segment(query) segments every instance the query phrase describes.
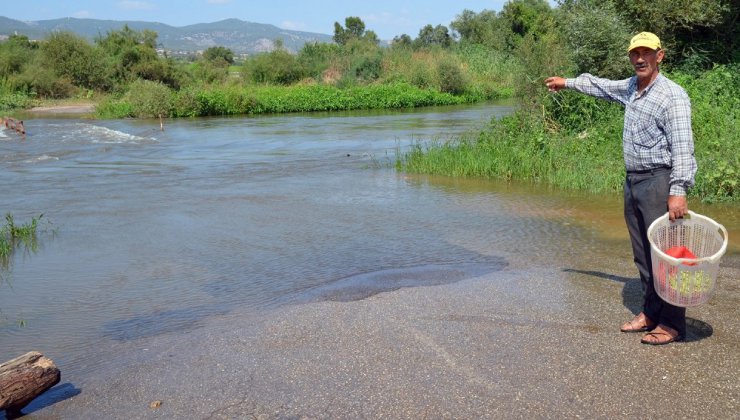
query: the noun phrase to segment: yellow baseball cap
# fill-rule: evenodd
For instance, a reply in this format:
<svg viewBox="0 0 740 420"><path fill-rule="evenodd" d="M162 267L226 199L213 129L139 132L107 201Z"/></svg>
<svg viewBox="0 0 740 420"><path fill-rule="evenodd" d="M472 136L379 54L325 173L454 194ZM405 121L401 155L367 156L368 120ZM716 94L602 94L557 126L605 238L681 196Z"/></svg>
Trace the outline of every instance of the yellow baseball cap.
<svg viewBox="0 0 740 420"><path fill-rule="evenodd" d="M654 33L648 32L642 32L632 37L628 51L629 52L636 48L641 47L646 47L651 49L656 50L661 48L661 44L660 40Z"/></svg>

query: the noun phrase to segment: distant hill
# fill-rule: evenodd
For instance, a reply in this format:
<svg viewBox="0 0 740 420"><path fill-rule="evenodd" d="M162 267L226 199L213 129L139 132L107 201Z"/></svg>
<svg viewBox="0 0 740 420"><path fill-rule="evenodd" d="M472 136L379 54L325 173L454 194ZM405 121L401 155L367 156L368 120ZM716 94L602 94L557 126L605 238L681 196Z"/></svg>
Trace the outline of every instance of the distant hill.
<svg viewBox="0 0 740 420"><path fill-rule="evenodd" d="M306 42L332 42L332 35L281 29L273 25L248 22L237 19L228 19L216 22L196 24L180 27L175 27L161 23L137 21L121 21L69 18L25 22L0 16L0 39L15 33L39 40L45 38L54 31L69 31L93 41L97 36L104 36L110 31L121 30L125 24L134 30L141 31L148 29L158 33L158 42L163 49L176 53L184 53L200 51L212 46L223 46L230 49L237 54L251 54L259 52L271 51L274 47L274 40L281 39L288 50L299 51Z"/></svg>

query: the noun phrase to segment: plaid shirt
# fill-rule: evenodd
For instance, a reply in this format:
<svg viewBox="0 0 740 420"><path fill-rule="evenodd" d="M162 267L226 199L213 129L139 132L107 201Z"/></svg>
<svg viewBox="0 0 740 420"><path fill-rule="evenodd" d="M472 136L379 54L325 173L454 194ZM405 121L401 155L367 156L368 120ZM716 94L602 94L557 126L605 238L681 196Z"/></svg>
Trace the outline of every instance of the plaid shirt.
<svg viewBox="0 0 740 420"><path fill-rule="evenodd" d="M697 168L694 152L693 137L691 125L691 107L689 97L681 87L661 74L639 95L637 91L637 77L616 81L594 77L589 74L582 74L576 78L566 80L566 87L593 96L620 103L625 107L623 135L623 150L625 166L628 171L645 170L661 167L671 167L670 195L686 195L686 190L694 184L694 178Z"/></svg>

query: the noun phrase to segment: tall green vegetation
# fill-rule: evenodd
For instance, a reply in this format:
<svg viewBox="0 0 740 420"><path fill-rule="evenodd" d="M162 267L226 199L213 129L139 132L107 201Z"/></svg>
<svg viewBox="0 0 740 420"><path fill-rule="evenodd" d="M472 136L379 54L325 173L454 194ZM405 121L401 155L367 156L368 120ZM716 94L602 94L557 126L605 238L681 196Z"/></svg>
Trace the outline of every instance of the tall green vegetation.
<svg viewBox="0 0 740 420"><path fill-rule="evenodd" d="M464 103L512 95L511 74L516 67L512 58L499 53L479 49L475 45L458 43L448 28L442 25L425 25L414 39L406 35L403 42L394 42L391 47L381 45L376 34L358 17L347 17L343 24L335 23L334 43L309 43L297 52L288 51L278 39L271 51L251 56L237 64L233 51L216 45L187 61L177 61L157 53L157 33L146 30L139 32L127 27L98 36L92 44L70 32L56 32L41 42L32 42L23 37L11 37L7 42L0 42L0 108L27 107L36 99L104 97L97 108L100 116L130 116L134 117L211 115L221 113L256 112L287 108L256 105L253 99L272 87L281 86L299 90L306 86L318 85L355 92L359 89L367 90L367 103L362 107L353 99L350 105L339 105L328 96L326 105L313 100L293 107L302 110L371 108L377 106L419 106L424 104ZM435 100L397 100L398 88L406 85L410 97L418 97L419 90L429 91L424 96ZM204 105L205 99L214 95L227 98L228 107ZM379 91L374 85L390 85L391 97L380 99L374 97Z"/></svg>
<svg viewBox="0 0 740 420"><path fill-rule="evenodd" d="M33 217L29 223L21 224L16 224L13 216L10 212L5 215L5 220L4 224L0 225L0 268L7 269L10 263L10 259L14 251L19 247L23 247L29 250L35 250L37 245L37 230L39 222L43 216Z"/></svg>
<svg viewBox="0 0 740 420"><path fill-rule="evenodd" d="M599 1L582 1L578 2L569 2L562 5L558 11L562 27L564 45L569 53L576 74L589 73L605 78L620 79L628 77L631 73L631 68L624 49L625 40L629 39L631 35L623 16L618 12L614 3Z"/></svg>
<svg viewBox="0 0 740 420"><path fill-rule="evenodd" d="M654 0L650 1L628 0L611 0L618 10L623 10L627 20L631 23L631 29L647 30L658 34L665 46L672 54L667 57L667 62L707 69L714 63L737 62L740 57L740 26L737 21L740 16L740 3L734 0Z"/></svg>
<svg viewBox="0 0 740 420"><path fill-rule="evenodd" d="M399 160L399 167L412 171L525 179L568 187L612 192L620 189L623 169L620 145L623 111L619 106L571 92L549 95L542 82L549 75L573 76L585 72L616 79L632 75L624 49L631 35L648 29L663 39L667 57L661 69L687 89L692 101L696 153L700 169L692 194L703 199L737 201L740 178L738 157L740 106L740 24L740 4L731 0L651 0L560 0L554 9L547 0L508 0L499 12L463 10L449 26L427 24L414 37L404 34L395 37L389 47L381 45L375 33L358 17L348 17L334 25L334 43L309 43L296 52L288 51L278 39L271 51L251 56L238 64L230 50L215 46L186 63L156 54L157 34L150 31L136 32L127 27L99 37L92 45L72 34L59 32L38 43L18 35L0 43L0 109L30 106L36 98L58 98L107 95L98 108L99 115L109 117L195 116L404 107L465 103L515 95L521 105L515 115L492 122L486 130L447 144L421 145Z"/></svg>
<svg viewBox="0 0 740 420"><path fill-rule="evenodd" d="M566 0L550 12L541 2L533 0L512 0L498 13L464 11L451 25L461 35L461 43L481 45L492 50L510 52L518 61L523 73L514 83L523 107L515 114L493 122L484 130L447 143L418 144L398 162L399 168L409 171L465 176L497 177L547 183L563 187L605 192L621 190L624 173L620 142L624 111L620 106L572 92L548 94L542 83L544 77L557 74L571 76L584 72L612 78L624 78L632 74L625 56L626 43L632 34L651 29L662 38L669 58L661 69L686 89L692 101L692 114L696 154L700 169L690 194L705 201L736 201L740 199L740 156L730 152L740 148L740 67L736 50L738 5L723 1L679 2L684 8L667 1L643 2L624 0Z"/></svg>
<svg viewBox="0 0 740 420"><path fill-rule="evenodd" d="M69 80L72 85L82 88L99 89L104 89L109 87L106 79L108 75L100 51L90 44L83 38L68 32L58 32L51 35L41 46L42 60L61 78Z"/></svg>
<svg viewBox="0 0 740 420"><path fill-rule="evenodd" d="M343 26L336 21L334 25L334 33L333 40L339 45L345 45L354 40L361 40L377 44L378 40L377 35L372 30L366 30L364 22L358 17L347 17L345 20L345 26Z"/></svg>
<svg viewBox="0 0 740 420"><path fill-rule="evenodd" d="M100 37L92 44L83 38L70 32L55 32L41 42L32 42L23 36L11 36L7 41L0 43L0 105L9 108L15 105L27 106L31 102L11 100L15 95L27 98L55 98L88 97L94 92L124 94L130 83L140 79L163 83L176 89L187 80L187 75L171 60L159 57L156 51L156 33L152 31L136 32L125 26L119 31L112 31Z"/></svg>
<svg viewBox="0 0 740 420"><path fill-rule="evenodd" d="M160 108L165 116L190 116L369 108L386 108L467 103L511 95L511 75L517 67L515 61L509 57L470 45L463 46L454 43L447 27L428 25L421 29L418 37L405 44L393 44L390 48L379 45L376 34L367 30L360 18L348 17L344 26L337 23L334 44L307 43L296 53L289 52L278 39L273 50L249 57L238 66L240 78L232 77L228 72L229 51L222 48L211 48L188 67L180 87L174 86L163 80L150 80L166 84L166 91L161 87L140 90L141 83L131 82L125 86L126 91L110 97L98 107L98 114L105 117L152 116L151 106L156 95L162 98Z"/></svg>
<svg viewBox="0 0 740 420"><path fill-rule="evenodd" d="M243 67L243 73L247 80L253 83L260 84L271 84L290 85L302 79L306 75L305 71L298 63L298 58L294 55L290 53L279 45L278 48L268 53L261 54L250 60L246 61Z"/></svg>
<svg viewBox="0 0 740 420"><path fill-rule="evenodd" d="M163 83L173 88L179 88L183 80L183 76L172 60L158 57L156 49L157 41L157 35L155 31L145 30L140 32L130 29L126 24L121 30L109 32L105 37L101 37L96 40L96 44L105 54L108 58L109 70L113 78L120 85L124 85L138 79L148 80Z"/></svg>
<svg viewBox="0 0 740 420"><path fill-rule="evenodd" d="M67 96L74 88L69 80L58 77L49 65L42 63L42 59L38 44L30 41L26 36L14 35L0 45L0 109L6 110L18 107L25 107L33 104L29 97L37 92L47 97Z"/></svg>
<svg viewBox="0 0 740 420"><path fill-rule="evenodd" d="M128 94L119 99L113 99L103 102L97 110L102 116L108 118L135 117L156 117L160 114L179 117L297 112L406 108L440 105L451 105L475 102L481 99L473 96L458 96L438 91L418 88L405 83L378 84L342 88L329 85L310 84L294 86L213 86L209 88L171 90L164 85L149 81L134 82Z"/></svg>

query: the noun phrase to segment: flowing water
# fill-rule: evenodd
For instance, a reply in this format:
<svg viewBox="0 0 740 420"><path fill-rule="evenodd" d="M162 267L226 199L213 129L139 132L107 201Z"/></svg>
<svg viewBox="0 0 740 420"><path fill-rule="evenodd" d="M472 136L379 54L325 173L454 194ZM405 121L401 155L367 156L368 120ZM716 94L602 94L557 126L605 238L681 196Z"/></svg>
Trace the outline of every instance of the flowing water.
<svg viewBox="0 0 740 420"><path fill-rule="evenodd" d="M403 287L443 284L526 264L545 264L550 260L578 262L584 256L616 255L628 263L631 259L618 197L578 194L486 180L464 180L401 174L393 166L396 154L418 141L444 141L512 111L509 106L487 105L418 110L168 120L162 132L157 121L101 121L78 119L27 119L25 140L6 130L0 132L1 212L11 212L19 224L43 213L36 250L18 250L3 270L0 288L0 362L35 348L50 356L69 374L92 374L100 362L89 357L96 347L197 328L203 319L235 310L272 311L282 305L325 299L352 300ZM736 230L739 223L737 211L714 207L706 210Z"/></svg>

